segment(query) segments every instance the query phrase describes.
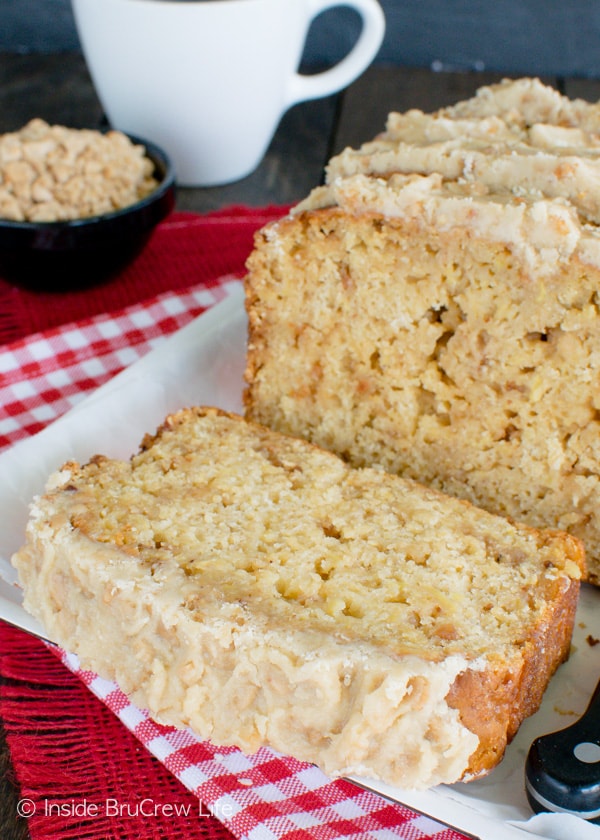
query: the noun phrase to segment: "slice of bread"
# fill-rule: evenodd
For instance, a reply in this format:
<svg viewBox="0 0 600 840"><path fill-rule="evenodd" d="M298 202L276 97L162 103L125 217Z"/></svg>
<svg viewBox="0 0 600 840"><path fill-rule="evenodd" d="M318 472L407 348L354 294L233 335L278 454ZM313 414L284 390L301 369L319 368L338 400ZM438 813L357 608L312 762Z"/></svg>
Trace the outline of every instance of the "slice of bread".
<svg viewBox="0 0 600 840"><path fill-rule="evenodd" d="M248 417L283 432L304 437L347 458L354 466L377 465L536 527L556 527L584 540L591 582L600 583L600 105L568 99L535 80L523 79L483 89L472 99L431 115L416 111L390 115L385 133L356 150L347 149L328 163L327 182L287 216L261 231L248 264L246 284L250 330L245 401Z"/></svg>
<svg viewBox="0 0 600 840"><path fill-rule="evenodd" d="M32 504L26 544L14 557L28 608L59 644L79 655L83 665L112 680L161 721L191 729L219 745L234 744L249 752L265 745L317 764L330 775L356 773L413 789L475 777L495 767L524 717L536 711L549 678L568 653L584 559L580 542L567 534L523 527L422 486L375 469L352 469L332 453L213 408L194 408L172 415L128 463L97 456L84 466L69 462L49 480L46 493Z"/></svg>

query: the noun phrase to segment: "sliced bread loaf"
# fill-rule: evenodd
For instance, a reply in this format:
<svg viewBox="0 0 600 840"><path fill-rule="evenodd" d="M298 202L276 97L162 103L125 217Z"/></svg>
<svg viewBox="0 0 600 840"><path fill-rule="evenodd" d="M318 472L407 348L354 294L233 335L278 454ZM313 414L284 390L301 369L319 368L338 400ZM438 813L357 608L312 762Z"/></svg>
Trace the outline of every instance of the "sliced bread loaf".
<svg viewBox="0 0 600 840"><path fill-rule="evenodd" d="M332 453L215 409L198 407L172 415L129 462L97 456L84 466L69 462L49 480L46 493L33 502L25 546L12 558L25 592L25 607L42 622L52 639L80 656L83 665L116 682L161 721L190 728L219 745L234 744L249 752L265 745L317 764L331 775L356 773L413 789L475 777L494 768L524 717L536 711L550 676L568 653L583 563L582 545L570 535L520 526L413 482L373 469L353 469Z"/></svg>
<svg viewBox="0 0 600 840"><path fill-rule="evenodd" d="M416 111L390 115L385 133L355 150L347 149L329 162L326 185L258 235L245 280L250 327L246 400L248 417L285 433L302 436L345 457L355 466L378 465L532 526L561 528L585 540L591 582L600 582L600 105L568 99L534 79L522 79L481 89L476 97L431 115Z"/></svg>

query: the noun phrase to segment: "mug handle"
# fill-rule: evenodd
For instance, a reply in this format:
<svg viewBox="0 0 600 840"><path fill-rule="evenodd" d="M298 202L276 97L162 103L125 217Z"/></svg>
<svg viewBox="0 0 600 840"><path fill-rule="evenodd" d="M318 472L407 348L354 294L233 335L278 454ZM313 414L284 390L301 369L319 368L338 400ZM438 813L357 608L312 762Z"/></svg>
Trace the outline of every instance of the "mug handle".
<svg viewBox="0 0 600 840"><path fill-rule="evenodd" d="M310 21L326 9L342 6L353 8L362 18L362 30L357 41L347 55L334 66L320 73L310 75L294 74L290 80L284 107L288 108L299 102L327 96L341 90L350 84L367 69L380 48L385 32L385 18L382 8L376 0L315 0L309 0Z"/></svg>

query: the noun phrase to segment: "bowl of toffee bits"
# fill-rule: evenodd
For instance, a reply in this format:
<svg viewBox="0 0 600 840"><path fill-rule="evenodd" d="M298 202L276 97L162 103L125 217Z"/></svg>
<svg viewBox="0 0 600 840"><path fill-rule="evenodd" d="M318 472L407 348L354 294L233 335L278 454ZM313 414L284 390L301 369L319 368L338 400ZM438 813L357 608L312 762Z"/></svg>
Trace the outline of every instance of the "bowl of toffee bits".
<svg viewBox="0 0 600 840"><path fill-rule="evenodd" d="M156 225L172 211L175 200L175 176L171 162L164 152L153 144L115 130L74 129L48 123L36 117L19 130L0 135L0 277L35 290L58 291L80 288L106 280L114 276L141 252Z"/></svg>

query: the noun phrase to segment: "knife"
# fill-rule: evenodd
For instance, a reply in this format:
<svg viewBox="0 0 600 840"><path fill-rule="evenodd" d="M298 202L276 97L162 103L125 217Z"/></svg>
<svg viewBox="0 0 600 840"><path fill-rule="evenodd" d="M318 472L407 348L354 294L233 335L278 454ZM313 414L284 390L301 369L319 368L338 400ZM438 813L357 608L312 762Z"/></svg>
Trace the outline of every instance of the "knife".
<svg viewBox="0 0 600 840"><path fill-rule="evenodd" d="M527 798L534 812L562 812L581 817L593 823L600 824L600 681L583 715L573 724L562 730L538 737L532 743L525 763L525 786Z"/></svg>

